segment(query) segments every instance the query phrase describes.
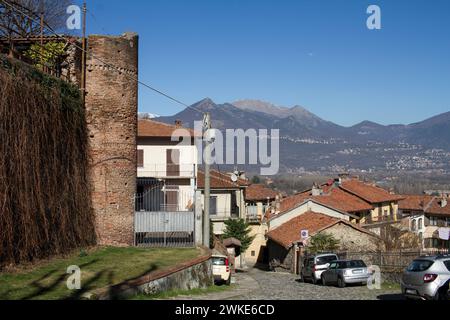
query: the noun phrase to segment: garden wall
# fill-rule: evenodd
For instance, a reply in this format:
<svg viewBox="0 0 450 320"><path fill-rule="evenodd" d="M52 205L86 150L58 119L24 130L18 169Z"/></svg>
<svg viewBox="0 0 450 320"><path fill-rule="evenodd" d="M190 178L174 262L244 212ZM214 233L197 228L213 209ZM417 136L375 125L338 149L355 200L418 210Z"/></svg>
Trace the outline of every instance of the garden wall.
<svg viewBox="0 0 450 320"><path fill-rule="evenodd" d="M95 228L91 202L91 190L89 181L88 138L86 119L80 96L79 90L71 85L42 73L36 69L0 55L0 255L0 268L10 264L17 264L68 252L76 248L92 245L96 243Z"/></svg>

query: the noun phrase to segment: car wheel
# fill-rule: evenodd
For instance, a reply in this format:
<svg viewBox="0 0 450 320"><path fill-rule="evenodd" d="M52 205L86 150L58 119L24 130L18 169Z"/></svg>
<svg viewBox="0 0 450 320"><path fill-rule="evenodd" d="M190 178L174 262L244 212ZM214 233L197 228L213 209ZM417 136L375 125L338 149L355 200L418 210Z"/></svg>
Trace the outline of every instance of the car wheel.
<svg viewBox="0 0 450 320"><path fill-rule="evenodd" d="M323 286L327 286L327 283L324 277L322 275L321 279L322 283Z"/></svg>
<svg viewBox="0 0 450 320"><path fill-rule="evenodd" d="M443 301L450 299L449 290L449 284L447 284L445 285L439 289L437 293L436 292L435 300L445 300Z"/></svg>
<svg viewBox="0 0 450 320"><path fill-rule="evenodd" d="M312 280L312 284L316 285L317 284L317 280L314 274L311 279Z"/></svg>
<svg viewBox="0 0 450 320"><path fill-rule="evenodd" d="M231 285L231 274L230 276L226 282L226 285L229 286Z"/></svg>
<svg viewBox="0 0 450 320"><path fill-rule="evenodd" d="M338 278L338 282L337 280L338 286L340 288L344 288L346 286L345 282L342 278Z"/></svg>

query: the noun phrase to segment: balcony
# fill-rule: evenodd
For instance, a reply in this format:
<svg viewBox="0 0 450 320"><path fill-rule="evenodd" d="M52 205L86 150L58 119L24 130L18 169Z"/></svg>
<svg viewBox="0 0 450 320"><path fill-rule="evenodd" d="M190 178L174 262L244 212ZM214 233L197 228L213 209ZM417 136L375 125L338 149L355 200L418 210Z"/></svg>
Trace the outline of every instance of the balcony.
<svg viewBox="0 0 450 320"><path fill-rule="evenodd" d="M366 217L365 225L368 225L380 223L389 223L400 222L403 218L403 216L399 214L395 215L389 215L385 216L373 217L370 215Z"/></svg>
<svg viewBox="0 0 450 320"><path fill-rule="evenodd" d="M145 164L142 166L137 168L137 176L140 178L156 178L160 179L175 178L195 178L196 174L196 165L191 163L187 164Z"/></svg>

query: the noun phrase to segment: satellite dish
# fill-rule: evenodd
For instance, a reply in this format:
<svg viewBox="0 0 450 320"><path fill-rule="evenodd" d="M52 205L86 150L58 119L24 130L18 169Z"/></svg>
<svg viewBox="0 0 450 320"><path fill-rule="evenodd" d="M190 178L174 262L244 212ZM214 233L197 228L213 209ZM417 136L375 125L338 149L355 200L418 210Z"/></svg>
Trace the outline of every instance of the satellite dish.
<svg viewBox="0 0 450 320"><path fill-rule="evenodd" d="M238 180L238 176L236 174L232 174L231 177L231 181L233 182L237 182Z"/></svg>

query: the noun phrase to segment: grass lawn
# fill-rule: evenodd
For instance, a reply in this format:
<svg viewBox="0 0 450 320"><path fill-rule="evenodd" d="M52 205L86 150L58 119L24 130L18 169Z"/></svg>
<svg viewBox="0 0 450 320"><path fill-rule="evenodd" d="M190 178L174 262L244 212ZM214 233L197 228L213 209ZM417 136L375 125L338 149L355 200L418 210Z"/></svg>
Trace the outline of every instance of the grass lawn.
<svg viewBox="0 0 450 320"><path fill-rule="evenodd" d="M162 249L156 248L120 248L106 247L76 254L66 258L57 258L41 263L32 269L10 273L0 273L0 300L39 299L51 300L58 299L79 299L84 293L110 285L117 284L140 276L152 271L160 270L200 256L200 250L193 248L169 248ZM67 290L66 281L69 276L66 272L68 267L73 265L79 266L81 270L81 290Z"/></svg>
<svg viewBox="0 0 450 320"><path fill-rule="evenodd" d="M158 294L150 295L140 294L130 298L129 300L150 300L163 299L161 300L172 298L179 296L192 296L221 292L231 289L235 286L233 285L229 286L225 285L219 286L214 285L204 289L179 290L174 290L163 292Z"/></svg>

